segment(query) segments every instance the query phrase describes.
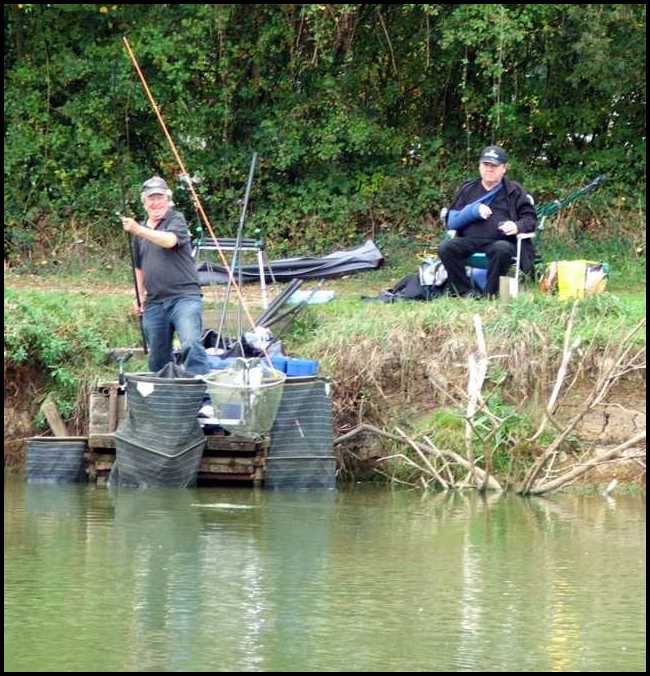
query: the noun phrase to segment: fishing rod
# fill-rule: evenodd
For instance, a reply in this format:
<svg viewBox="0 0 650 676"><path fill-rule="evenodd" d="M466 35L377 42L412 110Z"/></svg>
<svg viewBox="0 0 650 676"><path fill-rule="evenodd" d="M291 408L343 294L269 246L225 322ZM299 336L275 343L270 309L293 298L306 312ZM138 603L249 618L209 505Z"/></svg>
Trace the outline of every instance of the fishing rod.
<svg viewBox="0 0 650 676"><path fill-rule="evenodd" d="M585 186L576 190L568 195L563 199L557 199L547 204L541 206L536 209L537 218L541 218L542 222L547 218L552 216L560 210L571 204L578 199L585 195L589 195L593 192L608 180L608 174L603 174L598 176Z"/></svg>
<svg viewBox="0 0 650 676"><path fill-rule="evenodd" d="M240 259L241 255L240 251L244 226L253 178L257 156L257 152L253 152L249 174L245 194L244 202L242 209L237 235L236 247L233 258L233 269L237 264L239 288L243 286L242 272L242 265ZM242 317L242 308L240 303L238 310L238 335L243 352L243 345L241 345L241 338L243 334Z"/></svg>
<svg viewBox="0 0 650 676"><path fill-rule="evenodd" d="M140 311L142 307L140 294L137 279L132 237L130 233L126 233L129 245L130 256L132 273L136 299L138 307L138 317L142 341L144 354L148 354L146 338L143 326L143 319ZM118 210L114 214L120 219L125 218Z"/></svg>
<svg viewBox="0 0 650 676"><path fill-rule="evenodd" d="M257 156L257 152L253 152L245 194L236 238L234 252L232 262L232 269L235 270L239 262L238 277L240 289L242 284L242 275L241 264L238 260L242 240L242 236L251 189ZM220 343L225 319L225 316L230 296L232 275L229 278L217 333L217 347ZM241 303L238 314L238 331L240 343L242 334L241 317Z"/></svg>
<svg viewBox="0 0 650 676"><path fill-rule="evenodd" d="M127 232L126 234L128 240L132 272L136 301L138 308L137 315L141 336L144 355L148 354L147 342L143 326L142 306L137 279L133 246L133 236ZM125 152L122 156L122 170L120 173L120 188L122 207L123 212L129 212L130 208L127 191L125 187L125 179L126 173L124 165L124 160L129 154L128 110L128 105L129 99L127 96L127 106L125 110L126 139ZM114 213L121 221L124 216L119 210ZM120 362L120 385L123 386L122 377L122 362Z"/></svg>
<svg viewBox="0 0 650 676"><path fill-rule="evenodd" d="M273 300L269 306L260 316L256 318L256 323L261 326L266 326L266 322L271 319L274 315L302 284L304 280L296 278L289 282L288 286Z"/></svg>
<svg viewBox="0 0 650 676"><path fill-rule="evenodd" d="M219 256L227 272L230 282L236 293L252 329L255 329L254 321L245 302L239 285L235 282L232 271L229 265L199 198L190 179L187 183L190 190L195 206L215 244ZM126 37L124 35L123 43L141 81L146 94L152 106L174 156L181 170L181 175L190 176L181 158L168 130L157 104L150 90L132 49ZM270 364L270 358L265 354Z"/></svg>

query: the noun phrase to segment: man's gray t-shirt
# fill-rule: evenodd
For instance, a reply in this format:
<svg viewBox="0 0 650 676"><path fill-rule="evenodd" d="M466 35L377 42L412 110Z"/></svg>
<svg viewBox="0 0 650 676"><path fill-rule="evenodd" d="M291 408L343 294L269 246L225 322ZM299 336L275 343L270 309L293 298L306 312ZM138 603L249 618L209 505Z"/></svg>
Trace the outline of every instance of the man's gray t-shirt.
<svg viewBox="0 0 650 676"><path fill-rule="evenodd" d="M191 253L191 243L189 231L183 214L171 208L157 226L156 232L173 232L178 240L176 246L169 248L164 248L141 238L134 238L134 251L135 267L143 270L144 284L147 294L145 303L160 302L171 298L183 296L200 296L201 292L194 260ZM141 225L148 227L145 220Z"/></svg>

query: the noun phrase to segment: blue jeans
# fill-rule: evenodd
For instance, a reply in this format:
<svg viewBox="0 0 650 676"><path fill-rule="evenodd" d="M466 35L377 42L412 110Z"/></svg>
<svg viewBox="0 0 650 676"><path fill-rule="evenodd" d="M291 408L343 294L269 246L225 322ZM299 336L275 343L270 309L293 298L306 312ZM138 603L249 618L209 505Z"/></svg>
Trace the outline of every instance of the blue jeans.
<svg viewBox="0 0 650 676"><path fill-rule="evenodd" d="M157 372L173 359L172 350L172 339L175 330L181 343L181 348L187 347L192 343L201 339L202 331L202 316L203 302L201 296L174 297L165 301L144 305L143 326L149 351L149 368L151 372Z"/></svg>

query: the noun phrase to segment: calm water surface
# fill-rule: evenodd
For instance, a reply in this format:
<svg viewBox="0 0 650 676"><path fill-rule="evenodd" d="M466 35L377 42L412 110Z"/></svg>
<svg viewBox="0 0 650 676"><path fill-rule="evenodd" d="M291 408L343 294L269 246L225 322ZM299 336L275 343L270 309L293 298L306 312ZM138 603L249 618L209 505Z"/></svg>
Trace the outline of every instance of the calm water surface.
<svg viewBox="0 0 650 676"><path fill-rule="evenodd" d="M645 496L559 496L548 499L482 498L472 495L425 495L368 487L322 493L292 493L229 489L113 491L93 486L27 486L19 476L5 479L4 668L10 671L645 671Z"/></svg>

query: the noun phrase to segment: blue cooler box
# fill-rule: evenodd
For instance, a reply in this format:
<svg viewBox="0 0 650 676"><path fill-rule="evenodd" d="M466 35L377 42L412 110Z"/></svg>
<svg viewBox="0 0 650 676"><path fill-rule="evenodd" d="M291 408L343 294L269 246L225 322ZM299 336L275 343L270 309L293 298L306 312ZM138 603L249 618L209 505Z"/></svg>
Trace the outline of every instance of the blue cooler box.
<svg viewBox="0 0 650 676"><path fill-rule="evenodd" d="M306 359L288 358L286 366L286 372L288 377L309 376L314 376L318 374L319 370L319 362L315 360Z"/></svg>

